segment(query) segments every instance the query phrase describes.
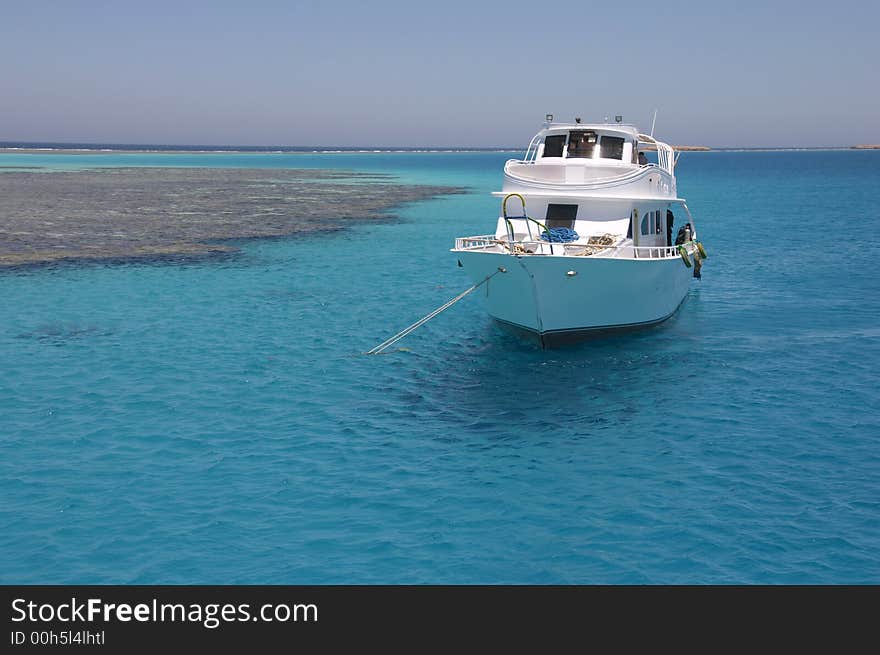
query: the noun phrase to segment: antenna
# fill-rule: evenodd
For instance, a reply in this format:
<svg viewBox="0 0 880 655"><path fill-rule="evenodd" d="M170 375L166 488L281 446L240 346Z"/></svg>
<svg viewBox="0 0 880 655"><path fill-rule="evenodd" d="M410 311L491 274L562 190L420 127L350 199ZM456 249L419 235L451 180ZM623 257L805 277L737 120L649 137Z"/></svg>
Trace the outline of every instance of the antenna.
<svg viewBox="0 0 880 655"><path fill-rule="evenodd" d="M654 129L657 115L658 111L659 110L655 109L652 121L652 125L650 135L653 138Z"/></svg>

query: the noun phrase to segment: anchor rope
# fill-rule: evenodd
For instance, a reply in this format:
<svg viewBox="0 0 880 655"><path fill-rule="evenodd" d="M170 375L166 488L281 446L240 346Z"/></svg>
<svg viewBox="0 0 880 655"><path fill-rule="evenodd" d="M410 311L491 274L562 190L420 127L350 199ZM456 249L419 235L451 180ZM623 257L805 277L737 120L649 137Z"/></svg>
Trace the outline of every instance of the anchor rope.
<svg viewBox="0 0 880 655"><path fill-rule="evenodd" d="M545 229L540 236L541 240L558 243L566 243L578 240L579 236L577 232L571 228L559 227Z"/></svg>
<svg viewBox="0 0 880 655"><path fill-rule="evenodd" d="M368 355L375 355L380 353L412 332L416 329L455 304L484 284L497 274L506 271L500 267L499 269L464 291L417 321L363 354Z"/></svg>

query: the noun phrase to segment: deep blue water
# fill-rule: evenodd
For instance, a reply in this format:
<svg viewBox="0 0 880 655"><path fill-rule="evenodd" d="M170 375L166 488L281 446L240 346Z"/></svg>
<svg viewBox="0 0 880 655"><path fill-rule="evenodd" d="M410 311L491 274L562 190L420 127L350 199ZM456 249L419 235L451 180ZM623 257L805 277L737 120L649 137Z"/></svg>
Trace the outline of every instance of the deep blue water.
<svg viewBox="0 0 880 655"><path fill-rule="evenodd" d="M880 583L880 281L873 225L880 178L880 152L684 153L679 165L679 192L688 199L710 257L678 314L659 327L545 352L494 327L477 298L470 297L400 343L409 350L378 357L357 356L470 285L449 250L455 236L484 233L494 227L504 153L299 154L0 155L0 165L165 165L338 167L394 173L405 181L468 185L472 193L402 207L398 223L366 223L309 237L242 243L242 254L213 260L102 265L65 265L0 272L0 583Z"/></svg>

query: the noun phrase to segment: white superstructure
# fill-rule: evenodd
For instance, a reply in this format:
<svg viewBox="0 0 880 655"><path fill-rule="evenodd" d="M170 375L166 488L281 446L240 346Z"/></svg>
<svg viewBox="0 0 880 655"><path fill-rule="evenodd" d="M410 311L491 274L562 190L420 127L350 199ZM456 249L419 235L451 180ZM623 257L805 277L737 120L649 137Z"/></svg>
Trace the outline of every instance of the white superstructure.
<svg viewBox="0 0 880 655"><path fill-rule="evenodd" d="M529 144L524 160L510 160L505 164L503 190L494 194L504 199L494 234L457 238L453 252L476 283L492 276L485 286L489 312L496 320L538 335L543 344L551 344L597 330L635 327L661 322L673 314L687 295L691 273L698 277L704 250L696 240L696 229L684 200L677 195L674 171L677 156L671 147L620 122L596 124L554 123L551 116Z"/></svg>

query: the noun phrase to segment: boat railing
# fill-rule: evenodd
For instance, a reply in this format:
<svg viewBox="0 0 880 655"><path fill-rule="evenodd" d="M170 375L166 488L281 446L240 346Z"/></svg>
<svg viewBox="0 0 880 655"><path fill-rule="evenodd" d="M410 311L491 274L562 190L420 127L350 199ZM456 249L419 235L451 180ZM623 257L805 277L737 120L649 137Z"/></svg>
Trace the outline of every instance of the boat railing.
<svg viewBox="0 0 880 655"><path fill-rule="evenodd" d="M537 157L538 146L540 145L542 133L538 133L531 140L521 163L534 163Z"/></svg>
<svg viewBox="0 0 880 655"><path fill-rule="evenodd" d="M632 251L635 258L675 258L680 257L680 246L628 246L616 246L620 251ZM694 247L692 243L687 244L682 244L685 248L688 254L692 254Z"/></svg>
<svg viewBox="0 0 880 655"><path fill-rule="evenodd" d="M656 140L653 136L642 134L638 134L639 143L651 146L651 149L656 149L658 160L658 166L673 176L676 160L674 149L666 143Z"/></svg>
<svg viewBox="0 0 880 655"><path fill-rule="evenodd" d="M661 259L681 257L680 245L666 246L635 246L631 244L607 245L573 242L562 244L539 240L530 240L512 241L506 238L499 238L494 235L480 235L482 236L460 237L455 240L455 251L466 251L492 250L502 253L518 255L544 255L555 254L573 256L586 256L599 255L603 257L642 259ZM695 246L693 241L683 244L688 255L693 254Z"/></svg>

